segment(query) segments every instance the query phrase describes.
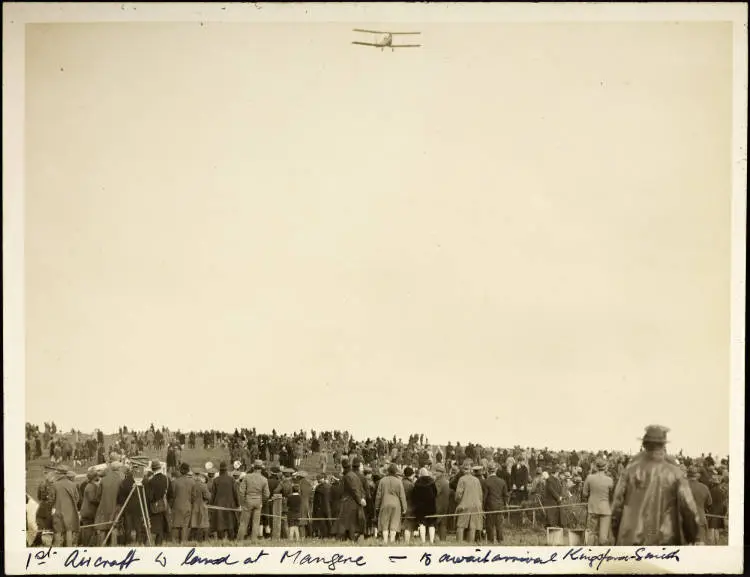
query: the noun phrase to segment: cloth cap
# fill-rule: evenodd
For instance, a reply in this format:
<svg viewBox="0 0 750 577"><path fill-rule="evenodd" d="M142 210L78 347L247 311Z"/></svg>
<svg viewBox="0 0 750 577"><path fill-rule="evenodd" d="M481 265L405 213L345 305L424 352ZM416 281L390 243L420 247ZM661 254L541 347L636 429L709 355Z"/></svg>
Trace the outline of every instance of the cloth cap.
<svg viewBox="0 0 750 577"><path fill-rule="evenodd" d="M258 459L257 458L254 462L253 466L258 469L262 469L264 465L264 463L262 460Z"/></svg>

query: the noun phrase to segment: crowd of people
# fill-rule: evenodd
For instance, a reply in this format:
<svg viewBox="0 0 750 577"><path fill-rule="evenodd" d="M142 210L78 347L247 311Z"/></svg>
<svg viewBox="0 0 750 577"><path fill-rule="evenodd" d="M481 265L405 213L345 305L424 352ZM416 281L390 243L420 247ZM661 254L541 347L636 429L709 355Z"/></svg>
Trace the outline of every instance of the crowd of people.
<svg viewBox="0 0 750 577"><path fill-rule="evenodd" d="M408 440L378 438L357 442L345 431L256 434L254 429L235 430L232 434L215 431L176 433L152 427L138 434L123 427L106 452L101 432L92 436L96 444L94 463L80 484L77 475L52 453L50 469L37 491L36 526L30 539L38 543L46 533L54 535L54 544L84 546L199 541L218 539L237 541L268 539L276 534L284 539L332 538L392 542L446 542L451 534L460 542L504 543L504 525L523 523L531 517L545 527L587 528L593 544L626 544L717 543L728 513L728 458L717 462L711 454L695 458L666 455L666 429L654 426L647 429L641 452L633 456L608 451L590 452L487 448L476 444L436 446L422 435L411 435ZM197 468L183 461L183 449L195 449L199 438L204 448L222 448L225 456L216 468L210 461ZM135 457L146 450L165 450L167 460L154 459L146 464L142 480L136 478L144 464ZM27 445L45 437L27 426ZM142 498L135 498L134 484L143 486ZM60 445L59 437L52 432L46 441ZM159 447L156 432L164 441Z"/></svg>

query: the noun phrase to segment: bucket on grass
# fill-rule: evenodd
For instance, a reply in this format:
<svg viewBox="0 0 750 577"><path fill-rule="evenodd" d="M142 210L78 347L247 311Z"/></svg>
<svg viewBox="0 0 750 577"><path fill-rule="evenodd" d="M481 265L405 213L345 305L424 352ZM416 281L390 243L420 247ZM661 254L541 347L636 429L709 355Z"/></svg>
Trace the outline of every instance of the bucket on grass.
<svg viewBox="0 0 750 577"><path fill-rule="evenodd" d="M557 527L547 527L547 546L564 546L564 529Z"/></svg>

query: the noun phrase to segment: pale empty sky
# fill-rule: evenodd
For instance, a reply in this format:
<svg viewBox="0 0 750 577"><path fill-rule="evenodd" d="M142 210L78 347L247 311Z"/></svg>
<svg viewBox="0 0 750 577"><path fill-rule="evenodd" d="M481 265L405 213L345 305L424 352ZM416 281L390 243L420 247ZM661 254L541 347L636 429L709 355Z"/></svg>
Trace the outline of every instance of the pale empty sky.
<svg viewBox="0 0 750 577"><path fill-rule="evenodd" d="M349 429L358 437L424 432L434 442L474 441L492 445L638 449L636 438L650 422L670 426L674 450L729 452L732 23L353 24L58 24L28 26L26 64L26 420L88 430L164 424L173 428ZM351 45L356 27L421 30L422 48L388 52Z"/></svg>

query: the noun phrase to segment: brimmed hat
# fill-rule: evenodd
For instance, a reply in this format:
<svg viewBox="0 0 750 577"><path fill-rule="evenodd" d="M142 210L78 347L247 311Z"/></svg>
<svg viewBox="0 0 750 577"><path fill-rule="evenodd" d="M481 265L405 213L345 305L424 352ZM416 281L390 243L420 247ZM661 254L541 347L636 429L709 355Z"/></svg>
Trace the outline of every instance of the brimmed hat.
<svg viewBox="0 0 750 577"><path fill-rule="evenodd" d="M296 476L300 478L307 478L308 475L306 471L302 470L296 472Z"/></svg>
<svg viewBox="0 0 750 577"><path fill-rule="evenodd" d="M472 467L472 470L475 472L480 472L483 470L483 466L481 465L476 465Z"/></svg>
<svg viewBox="0 0 750 577"><path fill-rule="evenodd" d="M211 472L212 471L214 467L213 463L209 461L205 465L205 469L207 472Z"/></svg>
<svg viewBox="0 0 750 577"><path fill-rule="evenodd" d="M662 444L668 443L667 434L669 432L669 428L659 425L650 425L646 427L644 436L639 439L643 442Z"/></svg>
<svg viewBox="0 0 750 577"><path fill-rule="evenodd" d="M273 465L270 470L271 472L272 473L277 474L281 472L279 465Z"/></svg>
<svg viewBox="0 0 750 577"><path fill-rule="evenodd" d="M156 471L161 470L162 467L160 462L156 460L155 460L151 462L151 469L152 471Z"/></svg>
<svg viewBox="0 0 750 577"><path fill-rule="evenodd" d="M188 474L190 471L190 467L188 463L185 462L181 463L181 464L179 469L181 474L184 475Z"/></svg>
<svg viewBox="0 0 750 577"><path fill-rule="evenodd" d="M262 460L258 459L256 459L253 464L253 467L257 469L262 469L264 465L264 463Z"/></svg>
<svg viewBox="0 0 750 577"><path fill-rule="evenodd" d="M398 469L396 465L392 463L388 466L387 471L388 475L394 476L398 473Z"/></svg>
<svg viewBox="0 0 750 577"><path fill-rule="evenodd" d="M697 467L693 466L692 466L688 468L687 473L688 477L692 479L698 479L700 475Z"/></svg>
<svg viewBox="0 0 750 577"><path fill-rule="evenodd" d="M493 473L497 471L497 465L494 463L490 463L487 468L488 472Z"/></svg>
<svg viewBox="0 0 750 577"><path fill-rule="evenodd" d="M596 460L595 465L598 470L604 470L607 468L607 464L605 460L603 458L599 458L597 459Z"/></svg>
<svg viewBox="0 0 750 577"><path fill-rule="evenodd" d="M228 465L226 461L221 461L219 467L220 472L226 472L228 469Z"/></svg>
<svg viewBox="0 0 750 577"><path fill-rule="evenodd" d="M235 470L239 470L241 467L242 463L238 460L233 463L233 466Z"/></svg>

